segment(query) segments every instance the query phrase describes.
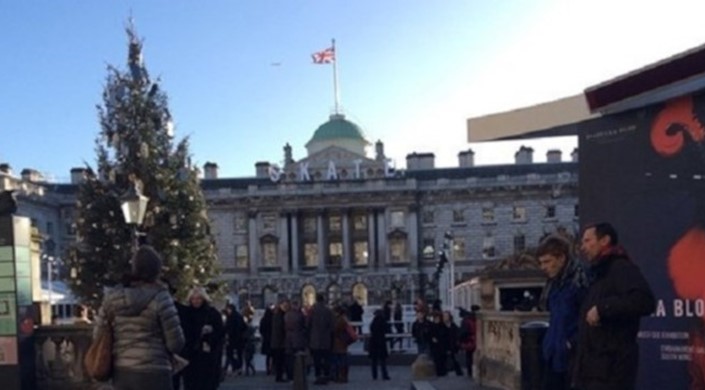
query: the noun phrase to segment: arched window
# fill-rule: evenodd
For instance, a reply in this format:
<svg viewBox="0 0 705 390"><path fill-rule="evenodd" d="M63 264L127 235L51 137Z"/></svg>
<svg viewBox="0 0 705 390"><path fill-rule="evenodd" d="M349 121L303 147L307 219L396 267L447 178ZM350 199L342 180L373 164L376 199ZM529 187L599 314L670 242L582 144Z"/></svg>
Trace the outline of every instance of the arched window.
<svg viewBox="0 0 705 390"><path fill-rule="evenodd" d="M359 304L363 306L367 306L368 302L368 290L365 284L361 283L356 283L352 289L352 295L355 300L357 300Z"/></svg>
<svg viewBox="0 0 705 390"><path fill-rule="evenodd" d="M315 303L316 295L316 290L314 286L310 284L307 284L303 286L301 294L302 304L304 306L311 306Z"/></svg>

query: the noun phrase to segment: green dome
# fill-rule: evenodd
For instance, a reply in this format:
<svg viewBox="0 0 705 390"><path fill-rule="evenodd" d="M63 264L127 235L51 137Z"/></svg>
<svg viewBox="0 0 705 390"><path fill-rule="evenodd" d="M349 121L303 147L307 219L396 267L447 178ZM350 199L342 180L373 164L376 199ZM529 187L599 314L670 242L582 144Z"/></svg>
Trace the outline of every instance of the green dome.
<svg viewBox="0 0 705 390"><path fill-rule="evenodd" d="M359 140L366 143L366 141L359 126L345 119L344 115L340 114L333 114L327 122L318 127L309 143L343 139L350 139Z"/></svg>

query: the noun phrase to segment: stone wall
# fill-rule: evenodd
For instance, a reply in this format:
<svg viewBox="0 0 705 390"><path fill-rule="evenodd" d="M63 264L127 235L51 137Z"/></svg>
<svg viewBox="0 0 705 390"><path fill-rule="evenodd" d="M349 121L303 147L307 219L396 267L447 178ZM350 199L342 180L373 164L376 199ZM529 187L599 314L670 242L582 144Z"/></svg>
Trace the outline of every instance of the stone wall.
<svg viewBox="0 0 705 390"><path fill-rule="evenodd" d="M83 365L83 358L92 340L92 327L88 325L76 325L72 326L41 326L35 332L36 376L37 389L42 390L95 390L100 389L101 385L91 381L86 374Z"/></svg>
<svg viewBox="0 0 705 390"><path fill-rule="evenodd" d="M522 324L533 321L548 321L548 313L538 312L514 312L480 311L478 315L478 334L477 340L478 346L475 356L475 370L478 374L479 384L509 390L517 390L521 388L521 351L520 328Z"/></svg>

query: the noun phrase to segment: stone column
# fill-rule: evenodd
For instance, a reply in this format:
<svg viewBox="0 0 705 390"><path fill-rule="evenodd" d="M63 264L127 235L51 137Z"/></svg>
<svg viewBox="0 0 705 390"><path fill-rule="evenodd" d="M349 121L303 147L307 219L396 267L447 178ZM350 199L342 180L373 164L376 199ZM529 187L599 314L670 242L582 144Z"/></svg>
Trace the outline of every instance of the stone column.
<svg viewBox="0 0 705 390"><path fill-rule="evenodd" d="M389 257L387 241L386 214L385 209L379 209L377 215L377 221L378 227L377 236L379 251L378 267L383 269L387 266Z"/></svg>
<svg viewBox="0 0 705 390"><path fill-rule="evenodd" d="M289 270L289 246L288 219L288 213L282 212L279 219L279 235L278 250L279 264L281 268L282 272L287 273Z"/></svg>
<svg viewBox="0 0 705 390"><path fill-rule="evenodd" d="M375 244L376 243L375 228L376 223L375 212L373 209L370 209L368 213L367 227L368 229L368 269L372 270L376 261Z"/></svg>
<svg viewBox="0 0 705 390"><path fill-rule="evenodd" d="M353 252L351 235L350 232L350 220L349 216L350 212L349 210L343 210L342 223L342 233L343 255L342 268L346 270L351 268L351 253Z"/></svg>
<svg viewBox="0 0 705 390"><path fill-rule="evenodd" d="M291 218L291 234L292 240L291 244L292 258L292 273L297 274L299 270L300 264L300 254L298 232L298 217L297 213L292 213Z"/></svg>
<svg viewBox="0 0 705 390"><path fill-rule="evenodd" d="M317 235L318 257L318 270L325 273L325 260L327 249L325 246L326 242L324 228L324 217L322 212L317 214Z"/></svg>
<svg viewBox="0 0 705 390"><path fill-rule="evenodd" d="M259 244L257 236L257 224L256 217L257 213L253 211L248 214L249 218L249 225L248 229L249 237L249 241L248 245L249 249L249 266L251 274L258 274L259 261L258 257L259 249Z"/></svg>
<svg viewBox="0 0 705 390"><path fill-rule="evenodd" d="M408 217L406 223L406 227L408 234L407 248L410 261L410 268L414 269L418 268L419 258L419 234L418 230L419 226L418 215L418 208L416 205L412 205L409 209Z"/></svg>

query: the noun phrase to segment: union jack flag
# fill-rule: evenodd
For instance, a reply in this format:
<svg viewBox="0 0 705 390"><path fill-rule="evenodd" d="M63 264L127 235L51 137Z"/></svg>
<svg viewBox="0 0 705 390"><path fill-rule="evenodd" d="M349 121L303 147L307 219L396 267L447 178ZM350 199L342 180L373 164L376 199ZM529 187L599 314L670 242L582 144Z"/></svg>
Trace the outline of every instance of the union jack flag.
<svg viewBox="0 0 705 390"><path fill-rule="evenodd" d="M335 61L335 47L331 47L319 52L313 53L311 56L314 64L326 64L331 63Z"/></svg>

